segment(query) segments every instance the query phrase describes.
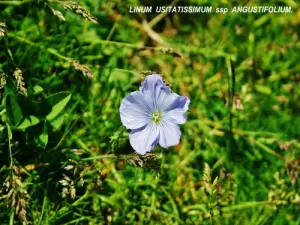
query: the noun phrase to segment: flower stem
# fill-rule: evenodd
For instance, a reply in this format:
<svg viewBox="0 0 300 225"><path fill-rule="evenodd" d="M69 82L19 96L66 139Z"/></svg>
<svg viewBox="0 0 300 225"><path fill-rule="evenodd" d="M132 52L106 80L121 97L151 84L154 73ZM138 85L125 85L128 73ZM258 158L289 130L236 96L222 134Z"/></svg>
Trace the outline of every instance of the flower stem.
<svg viewBox="0 0 300 225"><path fill-rule="evenodd" d="M33 1L31 0L17 1L12 1L14 0L11 1L8 0L4 1L0 1L0 5L16 5L16 6L24 4Z"/></svg>
<svg viewBox="0 0 300 225"><path fill-rule="evenodd" d="M228 97L229 117L229 123L230 127L229 132L229 137L228 152L227 157L228 155L228 161L231 162L233 158L233 156L236 152L235 145L236 147L235 142L233 134L233 115L232 111L233 105L233 98L235 90L235 72L233 62L231 58L227 57L226 60L226 62L228 70Z"/></svg>
<svg viewBox="0 0 300 225"><path fill-rule="evenodd" d="M6 123L7 130L8 134L9 151L10 157L10 165L12 168L13 164L13 159L12 155L11 144L12 134L11 129L8 123Z"/></svg>

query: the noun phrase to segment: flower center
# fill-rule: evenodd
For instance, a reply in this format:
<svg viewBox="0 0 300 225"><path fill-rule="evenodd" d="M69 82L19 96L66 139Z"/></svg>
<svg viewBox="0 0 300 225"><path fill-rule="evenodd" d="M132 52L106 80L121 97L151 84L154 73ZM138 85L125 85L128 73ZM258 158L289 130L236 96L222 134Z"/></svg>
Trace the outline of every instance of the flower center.
<svg viewBox="0 0 300 225"><path fill-rule="evenodd" d="M152 113L152 121L157 124L161 121L162 117L162 113L158 111L156 111Z"/></svg>

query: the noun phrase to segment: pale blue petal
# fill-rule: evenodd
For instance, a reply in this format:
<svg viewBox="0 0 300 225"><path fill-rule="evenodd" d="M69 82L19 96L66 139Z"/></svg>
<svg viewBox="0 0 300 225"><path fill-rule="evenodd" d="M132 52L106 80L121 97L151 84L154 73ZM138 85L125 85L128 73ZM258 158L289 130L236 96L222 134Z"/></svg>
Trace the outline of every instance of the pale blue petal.
<svg viewBox="0 0 300 225"><path fill-rule="evenodd" d="M184 124L186 121L187 117L185 112L183 108L178 108L171 110L163 114L163 121L171 122L173 123L180 124Z"/></svg>
<svg viewBox="0 0 300 225"><path fill-rule="evenodd" d="M184 112L187 112L190 102L190 99L188 97L184 97L188 100L186 100L183 108Z"/></svg>
<svg viewBox="0 0 300 225"><path fill-rule="evenodd" d="M187 118L186 114L190 101L187 97L175 95L174 93L173 98L175 98L172 103L168 105L166 104L164 107L163 116L163 120L170 122L172 122L178 124L183 124L185 123Z"/></svg>
<svg viewBox="0 0 300 225"><path fill-rule="evenodd" d="M174 93L172 93L171 96L169 96L170 101L169 101L169 105L166 104L168 103L166 100L165 102L164 109L165 113L166 111L170 111L174 109L181 108L182 108L185 113L188 109L188 106L190 102L190 100L185 96L180 96Z"/></svg>
<svg viewBox="0 0 300 225"><path fill-rule="evenodd" d="M160 97L159 100L159 105L160 109L164 112L167 112L170 107L173 103L174 102L175 102L178 97L178 95L174 93L169 93L171 94L162 95L161 99Z"/></svg>
<svg viewBox="0 0 300 225"><path fill-rule="evenodd" d="M157 74L151 74L153 75L148 75L143 82L142 82L140 87L140 91L144 93L145 90L150 90L150 91L154 90L156 86L165 87L167 87L164 83L162 79L161 75ZM170 88L165 89L167 90Z"/></svg>
<svg viewBox="0 0 300 225"><path fill-rule="evenodd" d="M165 94L161 99L160 97L158 101L159 103L159 108L163 111L161 112L166 113L175 109L182 109L182 112L185 113L188 109L188 108L190 101L187 96L180 96L175 93L171 93L169 94Z"/></svg>
<svg viewBox="0 0 300 225"><path fill-rule="evenodd" d="M124 126L128 129L137 129L142 127L148 124L151 120L150 114L151 112L151 108L145 98L143 94L137 91L132 93L121 101L120 112L121 120Z"/></svg>
<svg viewBox="0 0 300 225"><path fill-rule="evenodd" d="M144 95L148 102L151 104L152 108L153 111L159 109L160 103L164 98L167 95L171 93L171 91L169 87L165 85L160 75L156 74L152 74L154 75L149 75L141 85L140 90Z"/></svg>
<svg viewBox="0 0 300 225"><path fill-rule="evenodd" d="M149 123L148 125L139 129L133 130L131 132L129 137L130 143L134 150L138 153L143 155L150 151L155 147L158 142L159 138L159 131L158 126L154 125L153 123Z"/></svg>
<svg viewBox="0 0 300 225"><path fill-rule="evenodd" d="M161 147L166 148L179 144L181 135L181 132L178 125L174 123L165 121L162 121L162 122L159 127L159 143Z"/></svg>

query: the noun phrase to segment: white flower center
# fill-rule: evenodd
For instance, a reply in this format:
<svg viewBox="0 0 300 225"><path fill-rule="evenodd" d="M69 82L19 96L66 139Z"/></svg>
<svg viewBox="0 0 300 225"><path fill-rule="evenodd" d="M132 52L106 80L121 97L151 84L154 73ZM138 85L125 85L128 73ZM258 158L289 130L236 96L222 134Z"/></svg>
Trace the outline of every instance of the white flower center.
<svg viewBox="0 0 300 225"><path fill-rule="evenodd" d="M157 124L161 121L162 117L162 113L158 111L154 111L156 112L152 112L151 118L153 122Z"/></svg>

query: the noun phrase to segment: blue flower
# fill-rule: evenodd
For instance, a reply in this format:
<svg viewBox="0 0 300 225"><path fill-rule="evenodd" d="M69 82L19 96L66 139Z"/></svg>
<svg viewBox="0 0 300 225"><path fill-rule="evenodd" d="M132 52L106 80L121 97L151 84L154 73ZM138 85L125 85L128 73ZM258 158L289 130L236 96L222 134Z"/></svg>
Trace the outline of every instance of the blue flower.
<svg viewBox="0 0 300 225"><path fill-rule="evenodd" d="M178 144L181 136L181 132L178 124L184 124L186 121L186 113L190 101L188 97L182 96L172 93L170 87L165 85L160 75L154 74L146 77L146 78L138 91L133 92L122 100L120 108L120 113L122 124L128 129L132 129L129 137L131 145L136 152L143 155L148 152L149 152L158 144L164 148L167 148Z"/></svg>

